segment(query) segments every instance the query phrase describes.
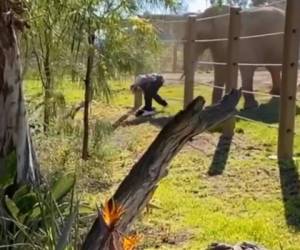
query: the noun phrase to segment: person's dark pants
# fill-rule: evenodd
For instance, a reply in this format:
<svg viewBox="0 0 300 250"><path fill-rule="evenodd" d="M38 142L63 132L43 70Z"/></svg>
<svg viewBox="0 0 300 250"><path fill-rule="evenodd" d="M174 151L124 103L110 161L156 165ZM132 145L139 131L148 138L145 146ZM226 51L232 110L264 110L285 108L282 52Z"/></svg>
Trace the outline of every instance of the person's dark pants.
<svg viewBox="0 0 300 250"><path fill-rule="evenodd" d="M160 97L158 93L159 88L149 88L144 90L143 89L144 99L145 105L143 109L148 111L152 111L153 110L152 105L152 99L153 99L159 104L163 106L166 106L167 104L165 100Z"/></svg>

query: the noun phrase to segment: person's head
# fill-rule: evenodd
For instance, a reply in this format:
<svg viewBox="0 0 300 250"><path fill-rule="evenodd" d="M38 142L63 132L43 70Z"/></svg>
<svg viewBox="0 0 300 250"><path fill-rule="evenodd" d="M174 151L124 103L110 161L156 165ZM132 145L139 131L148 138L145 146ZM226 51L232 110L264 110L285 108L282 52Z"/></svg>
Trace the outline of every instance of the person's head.
<svg viewBox="0 0 300 250"><path fill-rule="evenodd" d="M161 85L163 85L164 81L164 80L163 76L159 75L157 75L157 82Z"/></svg>

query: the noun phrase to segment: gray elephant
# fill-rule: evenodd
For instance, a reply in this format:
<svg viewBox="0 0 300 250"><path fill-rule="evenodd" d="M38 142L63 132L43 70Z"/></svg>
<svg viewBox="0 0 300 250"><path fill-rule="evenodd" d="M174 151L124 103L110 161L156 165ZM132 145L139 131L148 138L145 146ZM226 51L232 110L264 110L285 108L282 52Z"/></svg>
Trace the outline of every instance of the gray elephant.
<svg viewBox="0 0 300 250"><path fill-rule="evenodd" d="M239 43L239 63L252 64L281 64L283 52L283 35L278 35L274 36L260 37L248 39L241 39ZM240 37L271 33L281 32L284 30L285 16L283 11L274 7L265 7L249 10L245 10L241 12L241 22ZM213 19L197 22L196 31L196 39L202 40L204 39L227 38L229 27L229 16ZM227 58L227 41L222 42L218 42L196 43L195 63L198 58L206 49L210 49L214 61L219 62L226 62ZM247 91L253 91L253 79L254 73L257 67L255 66L241 65L240 69L242 84L242 88ZM266 66L271 75L273 84L271 94L280 94L281 72L281 66ZM223 65L214 65L214 77L215 85L223 86L226 80L227 68ZM196 18L201 18L225 14L229 12L229 6L213 7L209 8ZM249 93L244 93L245 103L244 108L250 108L258 105L253 94ZM222 95L222 90L218 89L214 89L212 99L213 103L219 100Z"/></svg>
<svg viewBox="0 0 300 250"><path fill-rule="evenodd" d="M282 64L283 42L283 35L272 36L247 39L240 39L239 63L270 64ZM285 15L282 10L274 7L262 7L241 11L241 25L240 36L249 36L267 33L284 32ZM229 16L221 18L211 19L203 21L197 21L196 34L196 39L201 40L221 38L227 38L229 27ZM196 48L194 61L196 62L206 49L210 50L214 61L219 62L227 62L227 41L224 42L217 42L197 43ZM152 18L152 22L165 32L170 34L175 40L181 40L185 38L186 22L180 20L186 20L186 16L182 16L175 19L175 23L167 19L163 22L159 22L160 18ZM240 70L243 90L253 91L253 79L254 73L257 67L253 66L240 66ZM281 71L281 67L275 66L268 66L267 69L271 74L273 85L271 92L273 94L280 94ZM197 15L197 19L229 13L230 6L215 6L207 9L202 13ZM215 85L223 86L226 80L227 70L225 65L214 65L214 79ZM253 94L244 93L245 101L245 108L255 107L257 104ZM221 98L222 90L214 88L212 101L215 102Z"/></svg>

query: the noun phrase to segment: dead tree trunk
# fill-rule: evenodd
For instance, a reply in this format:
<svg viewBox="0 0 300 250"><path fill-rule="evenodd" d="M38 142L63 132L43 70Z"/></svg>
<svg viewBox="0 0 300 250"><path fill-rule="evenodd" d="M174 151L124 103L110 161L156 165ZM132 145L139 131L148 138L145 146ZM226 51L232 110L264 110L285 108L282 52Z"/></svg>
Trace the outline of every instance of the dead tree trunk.
<svg viewBox="0 0 300 250"><path fill-rule="evenodd" d="M15 151L17 158L17 175L16 179L18 183L22 183L35 184L39 183L39 172L34 150L32 145L31 138L27 122L25 106L22 87L21 66L20 58L16 35L16 29L23 30L24 23L16 18L13 12L14 8L11 12L12 4L9 0L2 0L0 3L0 84L0 168L3 173L7 170L4 161L9 154Z"/></svg>
<svg viewBox="0 0 300 250"><path fill-rule="evenodd" d="M83 118L84 123L83 138L82 159L87 161L88 157L88 153L89 133L89 105L91 100L92 90L92 73L94 58L94 44L95 36L92 32L92 34L89 34L88 40L89 48L88 54L87 65L85 83L85 90L84 111L84 120Z"/></svg>
<svg viewBox="0 0 300 250"><path fill-rule="evenodd" d="M129 174L121 184L114 195L111 200L123 208L125 212L115 226L117 232L126 232L135 219L146 205L151 198L160 180L167 175L167 167L172 159L191 138L206 130L223 122L236 113L236 106L240 97L240 91L234 90L230 94L225 96L221 102L213 106L207 107L203 110L205 100L201 97L196 98L185 110L178 113L163 129L142 157L133 167ZM103 226L100 219L97 218L87 236L82 249L86 250L90 250L109 249L107 248L101 248L109 238L107 232L103 232Z"/></svg>

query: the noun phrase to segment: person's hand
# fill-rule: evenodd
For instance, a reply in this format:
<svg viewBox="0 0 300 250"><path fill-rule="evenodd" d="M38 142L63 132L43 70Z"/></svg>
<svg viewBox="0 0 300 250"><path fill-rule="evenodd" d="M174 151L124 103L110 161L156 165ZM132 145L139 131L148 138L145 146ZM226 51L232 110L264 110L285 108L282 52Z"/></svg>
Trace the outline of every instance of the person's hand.
<svg viewBox="0 0 300 250"><path fill-rule="evenodd" d="M130 86L130 91L131 89L132 93L134 93L140 90L140 87L134 84Z"/></svg>
<svg viewBox="0 0 300 250"><path fill-rule="evenodd" d="M167 101L163 100L162 106L163 105L165 107L169 106L168 105Z"/></svg>

